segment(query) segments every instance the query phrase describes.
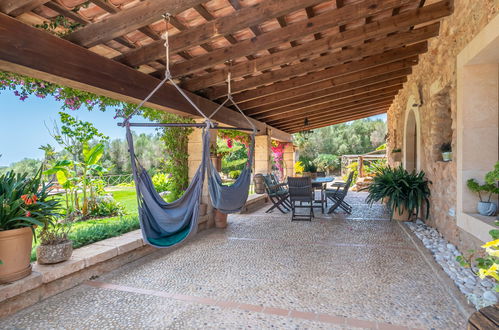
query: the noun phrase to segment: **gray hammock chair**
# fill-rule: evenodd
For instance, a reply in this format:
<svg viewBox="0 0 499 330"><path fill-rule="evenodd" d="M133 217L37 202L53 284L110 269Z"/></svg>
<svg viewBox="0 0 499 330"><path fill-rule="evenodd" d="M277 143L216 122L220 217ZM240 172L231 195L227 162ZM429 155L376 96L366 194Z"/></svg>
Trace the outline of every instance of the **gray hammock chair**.
<svg viewBox="0 0 499 330"><path fill-rule="evenodd" d="M214 207L225 213L237 212L243 207L247 199L251 177L251 168L256 128L233 101L230 92L230 79L228 98L208 118L173 80L169 71L168 30L166 36L166 70L165 77L120 125L126 127L126 137L129 149L138 202L139 219L144 241L153 246L161 248L171 247L180 243L195 234L197 230L200 206L205 172L208 166L209 174L208 178L210 194ZM202 161L195 175L182 197L172 203L166 203L155 189L150 176L140 164L135 154L132 135L130 126L163 127L203 127L203 142ZM210 129L217 129L222 128L215 125L210 120L216 112L226 104L230 100L251 125L252 129L238 129L249 131L253 131L248 162L244 170L234 184L230 186L224 186L218 173L211 163L209 155L210 139ZM168 80L177 90L197 111L206 120L204 124L180 124L176 123L168 124L133 124L128 121L156 92ZM228 130L235 128L223 127Z"/></svg>

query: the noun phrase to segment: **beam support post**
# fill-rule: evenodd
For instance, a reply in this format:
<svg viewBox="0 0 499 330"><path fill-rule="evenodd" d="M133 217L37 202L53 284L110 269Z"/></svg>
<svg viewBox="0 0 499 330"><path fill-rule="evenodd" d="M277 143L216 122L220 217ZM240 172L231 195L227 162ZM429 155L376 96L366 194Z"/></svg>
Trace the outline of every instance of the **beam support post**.
<svg viewBox="0 0 499 330"><path fill-rule="evenodd" d="M255 139L254 172L256 174L260 173L263 174L267 174L271 173L272 167L271 156L272 158L271 143L271 135L260 135L255 137Z"/></svg>
<svg viewBox="0 0 499 330"><path fill-rule="evenodd" d="M202 129L194 129L188 138L188 171L189 183L192 180L202 160L203 145L202 134ZM213 227L215 223L214 216L214 209L209 195L207 178L205 175L201 200L199 225L198 229L201 230ZM216 148L217 130L211 130L210 148L214 144ZM202 122L202 120L197 120L198 122Z"/></svg>

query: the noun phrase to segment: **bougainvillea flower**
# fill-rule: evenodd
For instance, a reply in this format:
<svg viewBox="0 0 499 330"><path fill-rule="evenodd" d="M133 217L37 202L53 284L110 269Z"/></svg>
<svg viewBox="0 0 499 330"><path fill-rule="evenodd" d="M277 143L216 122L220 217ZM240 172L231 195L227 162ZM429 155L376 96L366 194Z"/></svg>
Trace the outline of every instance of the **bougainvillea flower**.
<svg viewBox="0 0 499 330"><path fill-rule="evenodd" d="M27 211L25 215L27 217L31 217L31 212Z"/></svg>

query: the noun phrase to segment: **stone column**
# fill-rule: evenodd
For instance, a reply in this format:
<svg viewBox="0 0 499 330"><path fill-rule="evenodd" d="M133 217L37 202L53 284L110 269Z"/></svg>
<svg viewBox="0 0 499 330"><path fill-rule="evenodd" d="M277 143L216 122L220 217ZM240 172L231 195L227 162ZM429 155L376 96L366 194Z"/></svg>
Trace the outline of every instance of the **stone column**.
<svg viewBox="0 0 499 330"><path fill-rule="evenodd" d="M202 129L196 127L189 136L188 149L189 160L188 163L188 168L189 181L191 181L195 174L202 160L202 151L203 147L202 142ZM214 222L213 207L209 196L207 180L205 176L201 203L205 205L201 206L199 223L199 229L209 228L214 226ZM216 145L217 130L211 130L211 141L210 145Z"/></svg>
<svg viewBox="0 0 499 330"><path fill-rule="evenodd" d="M294 165L296 161L295 154L296 156L295 149L293 143L286 143L284 147L283 159L284 175L285 178L291 176L291 177L295 175L294 169Z"/></svg>
<svg viewBox="0 0 499 330"><path fill-rule="evenodd" d="M271 172L271 159L272 155L271 146L271 139L270 135L260 135L255 137L255 148L254 163L255 169L254 173L256 174L260 173L263 174L267 174Z"/></svg>

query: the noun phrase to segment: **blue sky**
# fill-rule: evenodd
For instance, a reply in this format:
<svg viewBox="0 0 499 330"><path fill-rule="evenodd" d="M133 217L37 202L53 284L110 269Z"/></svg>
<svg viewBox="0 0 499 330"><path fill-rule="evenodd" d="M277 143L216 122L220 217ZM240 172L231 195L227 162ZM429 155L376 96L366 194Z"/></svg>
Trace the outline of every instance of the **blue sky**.
<svg viewBox="0 0 499 330"><path fill-rule="evenodd" d="M58 113L61 108L62 102L54 100L50 95L44 99L40 99L34 96L31 96L23 102L10 91L1 91L0 96L0 155L0 166L5 166L25 158L34 158L41 159L44 151L38 150L39 146L44 145L48 143L60 150L60 148L50 135L45 125L52 129L54 120L58 121L59 116ZM78 117L78 119L91 122L100 131L112 139L117 138L124 138L124 130L116 125L118 120L113 119L114 111L109 110L105 112L97 110L91 111L81 110L71 112L71 115ZM154 133L154 128L135 128L136 133ZM386 121L386 115L381 115L375 116L372 118L380 118ZM146 121L142 118L136 118L136 121Z"/></svg>
<svg viewBox="0 0 499 330"><path fill-rule="evenodd" d="M23 102L10 91L1 91L0 96L0 155L0 166L5 166L25 158L34 158L41 159L44 151L38 150L38 147L48 143L54 146L57 150L61 149L50 135L45 125L46 124L49 128L53 128L53 121L60 119L58 114L61 110L62 102L56 101L50 96L44 99L40 99L34 96L31 96ZM117 126L118 119L113 119L114 111L109 110L105 112L97 110L89 111L81 109L69 113L81 120L88 121L94 124L97 129L112 139L117 138L124 138L125 133L123 128ZM154 133L154 128L135 128L136 133ZM141 118L135 118L139 121L145 121Z"/></svg>

